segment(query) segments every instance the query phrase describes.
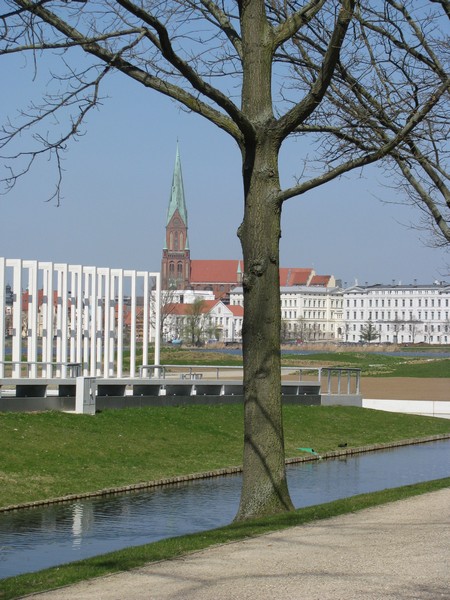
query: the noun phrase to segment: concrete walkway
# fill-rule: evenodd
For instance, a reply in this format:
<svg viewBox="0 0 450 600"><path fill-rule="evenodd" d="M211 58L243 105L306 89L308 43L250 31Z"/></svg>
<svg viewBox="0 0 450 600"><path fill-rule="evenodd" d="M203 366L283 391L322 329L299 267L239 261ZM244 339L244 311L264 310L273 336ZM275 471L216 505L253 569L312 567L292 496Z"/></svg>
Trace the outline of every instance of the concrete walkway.
<svg viewBox="0 0 450 600"><path fill-rule="evenodd" d="M151 564L133 571L100 578L55 591L33 596L40 600L311 600L425 600L450 599L450 488L405 500L243 541L219 546L174 560Z"/></svg>

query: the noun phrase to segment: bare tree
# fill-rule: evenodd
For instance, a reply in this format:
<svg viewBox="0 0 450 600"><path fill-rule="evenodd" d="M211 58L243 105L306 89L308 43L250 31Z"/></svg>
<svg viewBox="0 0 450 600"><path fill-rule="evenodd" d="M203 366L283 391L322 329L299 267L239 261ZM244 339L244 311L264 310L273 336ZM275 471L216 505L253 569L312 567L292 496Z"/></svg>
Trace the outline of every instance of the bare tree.
<svg viewBox="0 0 450 600"><path fill-rule="evenodd" d="M185 324L185 333L186 337L190 342L192 346L201 346L204 330L205 322L204 324L205 301L202 299L195 299L193 303L189 304L186 309Z"/></svg>
<svg viewBox="0 0 450 600"><path fill-rule="evenodd" d="M176 290L170 289L166 290L161 290L160 297L161 314L160 315L160 329L159 333L160 339L165 339L167 331L167 325L176 309L178 297ZM156 312L156 286L153 284L150 294L151 317L150 324L155 332L155 336L159 334L156 331L156 317L154 316Z"/></svg>
<svg viewBox="0 0 450 600"><path fill-rule="evenodd" d="M245 267L243 278L245 312L243 338L245 404L244 473L238 520L293 509L286 481L281 399L279 259L280 220L283 203L349 172L403 151L415 131L429 141L425 120L439 108L449 88L448 79L436 76L421 56L426 56L427 35L417 36L414 25L425 33L426 22L433 22L434 45L439 42L441 18L447 19L449 1L416 3L412 0L358 0L175 0L136 2L132 0L3 0L0 54L29 53L37 66L48 51L59 56L67 71L56 80L57 89L41 103L25 109L19 122L5 124L0 144L11 149L6 185L13 186L18 176L28 171L43 153L52 155L58 168L61 154L71 139L78 137L85 116L99 104L102 82L110 72L117 72L180 103L183 107L209 120L234 139L241 154L244 195L244 216L238 231ZM278 163L281 146L292 137L301 139L299 163L301 173L290 187L281 188ZM59 114L58 123L68 123L68 128L47 129L47 123ZM24 150L24 136L35 128L33 144ZM355 112L345 110L350 100ZM379 118L372 114L379 104ZM60 179L54 194L59 197Z"/></svg>

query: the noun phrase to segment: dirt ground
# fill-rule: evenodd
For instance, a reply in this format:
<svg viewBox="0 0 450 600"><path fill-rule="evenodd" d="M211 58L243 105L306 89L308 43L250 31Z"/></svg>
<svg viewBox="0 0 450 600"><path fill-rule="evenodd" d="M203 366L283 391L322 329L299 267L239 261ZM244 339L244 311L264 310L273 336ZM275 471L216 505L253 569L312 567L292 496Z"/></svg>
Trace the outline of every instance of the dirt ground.
<svg viewBox="0 0 450 600"><path fill-rule="evenodd" d="M416 400L450 401L450 378L427 378L423 379L417 378L380 378L362 377L361 382L361 391L363 398L370 399Z"/></svg>

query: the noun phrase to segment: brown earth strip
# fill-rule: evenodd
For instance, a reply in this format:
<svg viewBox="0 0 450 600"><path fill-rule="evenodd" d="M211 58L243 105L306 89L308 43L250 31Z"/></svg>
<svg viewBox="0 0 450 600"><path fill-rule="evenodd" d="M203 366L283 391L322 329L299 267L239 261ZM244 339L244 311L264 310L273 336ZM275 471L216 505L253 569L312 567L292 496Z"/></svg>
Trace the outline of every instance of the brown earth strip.
<svg viewBox="0 0 450 600"><path fill-rule="evenodd" d="M361 382L361 391L363 398L372 399L416 400L445 401L450 401L450 378L405 378L385 377L381 378L369 377L362 377Z"/></svg>

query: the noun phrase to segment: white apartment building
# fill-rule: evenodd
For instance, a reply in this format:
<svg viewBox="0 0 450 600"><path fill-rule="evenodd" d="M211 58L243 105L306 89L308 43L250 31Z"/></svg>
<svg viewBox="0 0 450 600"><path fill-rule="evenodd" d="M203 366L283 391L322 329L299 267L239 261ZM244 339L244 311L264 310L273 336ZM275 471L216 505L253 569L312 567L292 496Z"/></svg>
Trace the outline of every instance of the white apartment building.
<svg viewBox="0 0 450 600"><path fill-rule="evenodd" d="M377 342L407 344L419 343L442 344L450 344L450 285L442 282L436 282L429 285L412 284L408 285L395 284L389 285L357 285L344 289L337 287L330 288L319 286L303 286L281 287L281 296L282 340L320 341L331 341L355 343L361 341L361 333L371 322L377 334ZM243 305L243 288L235 288L230 295L230 304Z"/></svg>
<svg viewBox="0 0 450 600"><path fill-rule="evenodd" d="M419 343L442 344L450 343L450 285L442 282L436 282L429 285L420 285L416 284L408 285L384 285L360 286L356 285L343 291L344 314L343 319L343 341L352 342L358 342L361 336L361 332L369 322L373 324L379 337L377 341L381 343Z"/></svg>
<svg viewBox="0 0 450 600"><path fill-rule="evenodd" d="M196 307L194 302L190 303L176 303L168 305L162 307L163 317L163 329L162 336L164 341L176 341L182 339L186 342L202 343L208 341L215 341L227 343L241 342L242 336L243 308L237 305L226 305L220 300L203 300Z"/></svg>
<svg viewBox="0 0 450 600"><path fill-rule="evenodd" d="M342 290L337 287L313 286L286 286L280 288L281 300L282 339L286 340L315 341L336 341L342 339L343 329L343 303ZM230 294L230 305L238 305L243 306L243 291L240 287L234 289Z"/></svg>

